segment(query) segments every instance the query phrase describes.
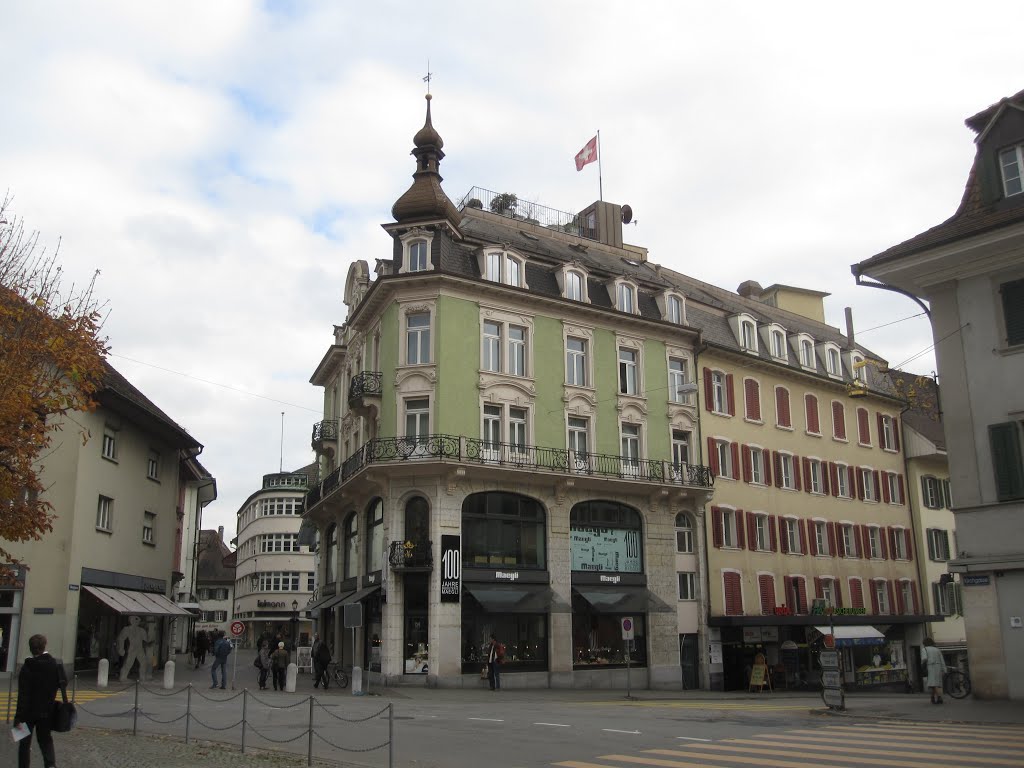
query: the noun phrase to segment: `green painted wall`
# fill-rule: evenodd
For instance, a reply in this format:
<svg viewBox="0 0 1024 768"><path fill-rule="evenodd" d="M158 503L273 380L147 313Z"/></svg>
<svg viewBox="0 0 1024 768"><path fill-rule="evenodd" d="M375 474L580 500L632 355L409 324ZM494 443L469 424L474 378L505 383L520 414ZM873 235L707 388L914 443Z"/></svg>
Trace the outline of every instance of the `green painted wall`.
<svg viewBox="0 0 1024 768"><path fill-rule="evenodd" d="M477 303L441 295L438 300L435 328L434 350L437 362L437 381L436 390L439 394L434 407L434 424L430 427L433 433L479 437L481 431L478 380L480 353L480 320L479 307Z"/></svg>
<svg viewBox="0 0 1024 768"><path fill-rule="evenodd" d="M667 409L667 359L665 345L662 341L646 340L643 352L645 393L647 400L648 415L647 420L647 458L658 460L668 460L670 456L670 446L666 415Z"/></svg>
<svg viewBox="0 0 1024 768"><path fill-rule="evenodd" d="M397 303L393 303L382 313L380 337L380 369L382 373L382 388L380 430L379 437L395 437L397 411L396 394L394 386L395 372L399 359L399 313Z"/></svg>
<svg viewBox="0 0 1024 768"><path fill-rule="evenodd" d="M566 431L563 399L565 371L562 321L535 315L533 342L533 372L536 388L533 443L539 446L564 449L566 445Z"/></svg>
<svg viewBox="0 0 1024 768"><path fill-rule="evenodd" d="M594 450L599 453L619 455L620 451L619 434L619 420L617 408L618 382L618 355L614 331L595 328L593 345L594 363L594 374L597 403L597 431Z"/></svg>

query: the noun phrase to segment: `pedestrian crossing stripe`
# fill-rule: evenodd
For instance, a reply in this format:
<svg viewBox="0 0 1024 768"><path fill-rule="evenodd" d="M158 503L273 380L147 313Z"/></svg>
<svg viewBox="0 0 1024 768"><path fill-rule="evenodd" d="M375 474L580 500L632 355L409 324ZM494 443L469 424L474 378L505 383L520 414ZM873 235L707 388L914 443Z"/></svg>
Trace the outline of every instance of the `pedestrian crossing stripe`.
<svg viewBox="0 0 1024 768"><path fill-rule="evenodd" d="M807 711L811 708L809 704L793 704L748 702L712 702L690 701L636 701L632 702L618 701L588 702L582 703L591 706L621 706L655 708L663 708L717 710L727 711L731 710L742 711Z"/></svg>

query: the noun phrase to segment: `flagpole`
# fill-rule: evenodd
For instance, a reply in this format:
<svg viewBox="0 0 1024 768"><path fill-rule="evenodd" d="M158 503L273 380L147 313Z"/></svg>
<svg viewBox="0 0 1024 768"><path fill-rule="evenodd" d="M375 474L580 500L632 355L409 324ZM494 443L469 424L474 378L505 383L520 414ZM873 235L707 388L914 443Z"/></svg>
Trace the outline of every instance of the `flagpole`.
<svg viewBox="0 0 1024 768"><path fill-rule="evenodd" d="M597 133L597 149L599 169L599 201L603 201L603 186L602 175L601 156L602 156L600 144L600 131L598 128Z"/></svg>

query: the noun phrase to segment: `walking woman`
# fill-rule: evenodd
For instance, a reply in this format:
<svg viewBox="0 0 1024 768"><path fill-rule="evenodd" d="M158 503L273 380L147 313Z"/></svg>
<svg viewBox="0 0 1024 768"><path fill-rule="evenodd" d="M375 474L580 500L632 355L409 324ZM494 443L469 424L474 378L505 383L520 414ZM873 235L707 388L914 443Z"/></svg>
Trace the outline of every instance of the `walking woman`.
<svg viewBox="0 0 1024 768"><path fill-rule="evenodd" d="M943 676L945 669L945 662L941 652L936 646L932 638L928 637L924 639L921 653L922 663L926 665L926 676L925 685L931 690L931 704L943 704L942 692Z"/></svg>

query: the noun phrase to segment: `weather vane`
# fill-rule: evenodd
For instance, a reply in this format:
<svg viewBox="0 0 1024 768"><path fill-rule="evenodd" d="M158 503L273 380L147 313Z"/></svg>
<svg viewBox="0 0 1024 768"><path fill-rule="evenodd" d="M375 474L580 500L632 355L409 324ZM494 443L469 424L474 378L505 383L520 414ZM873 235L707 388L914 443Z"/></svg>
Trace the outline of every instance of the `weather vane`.
<svg viewBox="0 0 1024 768"><path fill-rule="evenodd" d="M421 80L427 84L427 94L430 95L430 83L432 78L432 74L430 71L429 61L428 59L427 68L427 74Z"/></svg>

